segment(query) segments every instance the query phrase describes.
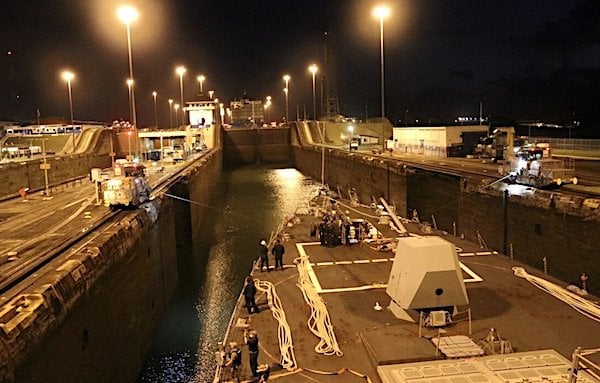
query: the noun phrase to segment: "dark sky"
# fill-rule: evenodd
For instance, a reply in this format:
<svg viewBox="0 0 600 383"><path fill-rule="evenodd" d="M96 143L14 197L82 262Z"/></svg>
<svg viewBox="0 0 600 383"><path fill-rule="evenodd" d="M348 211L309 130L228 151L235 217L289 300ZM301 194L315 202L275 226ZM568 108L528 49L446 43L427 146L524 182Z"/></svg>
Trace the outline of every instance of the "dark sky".
<svg viewBox="0 0 600 383"><path fill-rule="evenodd" d="M514 119L537 119L562 123L577 119L587 123L598 121L597 111L600 107L600 0L391 0L392 16L385 21L385 84L386 116L396 119L447 121L461 115L478 116L480 100L485 115ZM290 73L290 114L295 117L296 105L305 106L310 115L312 108L312 79L306 67L315 61L325 73L324 47L331 51L329 83L339 98L341 113L349 116L380 115L379 22L371 16L371 8L379 2L367 0L287 0L283 1L131 0L141 15L132 27L133 56L139 126L154 124L153 89L158 91L159 125L168 126L168 97L179 101L179 82L174 67L185 64L184 88L186 101L196 99L199 73L206 75L205 90L214 89L221 100L227 101L245 94L258 98L273 97L275 115L284 116L283 74ZM0 5L0 119L35 119L38 108L43 116L69 117L68 90L59 73L67 68L75 72L73 103L75 119L105 121L129 117L127 85L128 71L126 29L116 16L119 0L3 0Z"/></svg>

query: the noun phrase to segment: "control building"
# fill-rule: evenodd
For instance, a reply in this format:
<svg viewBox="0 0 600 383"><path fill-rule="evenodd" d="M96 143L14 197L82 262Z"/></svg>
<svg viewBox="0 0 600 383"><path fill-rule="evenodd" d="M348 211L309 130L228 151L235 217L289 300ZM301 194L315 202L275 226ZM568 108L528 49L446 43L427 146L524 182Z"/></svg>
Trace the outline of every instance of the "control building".
<svg viewBox="0 0 600 383"><path fill-rule="evenodd" d="M262 124L264 120L264 107L261 100L239 99L241 100L234 100L230 102L231 113L231 124L234 126L242 126L256 124Z"/></svg>
<svg viewBox="0 0 600 383"><path fill-rule="evenodd" d="M482 137L487 137L489 128L487 125L468 125L463 126L413 127L393 127L393 140L386 147L400 153L417 154L436 157L453 157L464 156L473 152L474 148Z"/></svg>

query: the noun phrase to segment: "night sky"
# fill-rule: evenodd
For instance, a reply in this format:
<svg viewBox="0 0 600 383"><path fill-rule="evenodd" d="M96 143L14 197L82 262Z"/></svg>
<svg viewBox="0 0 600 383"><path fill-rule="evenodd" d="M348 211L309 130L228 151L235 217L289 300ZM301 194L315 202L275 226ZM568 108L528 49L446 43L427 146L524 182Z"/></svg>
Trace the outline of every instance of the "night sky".
<svg viewBox="0 0 600 383"><path fill-rule="evenodd" d="M484 115L499 118L567 123L576 120L588 125L598 124L600 104L600 1L594 0L397 0L386 3L393 8L391 17L385 20L385 85L386 115L395 120L446 122L463 115L478 116L481 100ZM158 92L158 125L169 126L168 97L179 103L179 79L174 70L177 65L185 65L184 88L186 102L197 98L199 73L205 75L204 90L214 89L220 99L228 102L245 94L251 98L273 97L273 116L284 116L285 107L282 75L290 74L290 116L296 116L296 104L312 112L312 78L306 67L314 61L326 73L324 51L330 51L328 83L339 99L341 113L347 116L372 117L380 115L379 21L371 16L371 10L378 2L367 0L288 0L282 1L136 0L128 2L139 10L139 18L132 26L134 73L139 126L154 125L153 89ZM0 120L35 120L38 108L42 117L69 117L67 85L59 76L63 68L76 72L73 87L74 119L107 122L129 116L127 81L128 73L126 29L115 14L121 0L64 0L26 1L4 0L0 6Z"/></svg>

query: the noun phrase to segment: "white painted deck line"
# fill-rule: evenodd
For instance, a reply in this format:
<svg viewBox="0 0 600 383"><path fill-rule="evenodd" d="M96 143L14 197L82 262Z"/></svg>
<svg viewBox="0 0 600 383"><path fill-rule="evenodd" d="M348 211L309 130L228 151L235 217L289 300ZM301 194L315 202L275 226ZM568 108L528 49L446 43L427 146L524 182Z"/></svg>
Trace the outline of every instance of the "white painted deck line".
<svg viewBox="0 0 600 383"><path fill-rule="evenodd" d="M335 262L319 262L313 265L320 266L331 266L335 264Z"/></svg>
<svg viewBox="0 0 600 383"><path fill-rule="evenodd" d="M312 266L330 266L341 265L362 264L366 264L374 262L382 262L393 261L395 258L382 258L370 260L341 261L333 262L329 261L325 262L313 263L308 262L307 271L311 281L318 294L325 293L334 293L360 291L375 289L387 288L387 284L374 284L351 287L341 288L323 289ZM483 279L467 266L461 262L459 262L461 270L467 274L470 278L463 279L465 283L483 282ZM303 246L320 245L319 241L311 243L300 243L296 244L299 253L301 257L308 257ZM474 254L466 256L473 256L476 254L483 254L481 253L462 253L460 254ZM496 252L488 252L484 255L489 255Z"/></svg>
<svg viewBox="0 0 600 383"><path fill-rule="evenodd" d="M471 282L481 282L484 280L473 271L461 262L459 262L459 264L462 270L472 278L468 279L464 279L464 283Z"/></svg>

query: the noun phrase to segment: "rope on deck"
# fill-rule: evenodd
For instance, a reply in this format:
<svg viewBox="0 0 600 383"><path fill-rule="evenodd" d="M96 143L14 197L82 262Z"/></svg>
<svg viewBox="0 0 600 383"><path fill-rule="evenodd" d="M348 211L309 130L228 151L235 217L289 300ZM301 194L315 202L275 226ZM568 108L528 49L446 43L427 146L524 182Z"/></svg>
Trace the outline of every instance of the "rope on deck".
<svg viewBox="0 0 600 383"><path fill-rule="evenodd" d="M274 286L272 282L255 279L255 285L258 290L266 293L268 304L273 316L278 321L278 337L281 356L281 364L283 368L289 369L295 369L297 366L293 348L292 334L279 298Z"/></svg>
<svg viewBox="0 0 600 383"><path fill-rule="evenodd" d="M366 382L371 383L372 383L372 381L369 376L360 373L348 368L343 368L337 371L333 372L328 372L316 370L305 368L303 368L303 370L309 372L322 375L341 375L347 372L359 377L365 379Z"/></svg>
<svg viewBox="0 0 600 383"><path fill-rule="evenodd" d="M367 375L358 372L348 368L342 368L337 371L324 371L306 368L298 368L292 372L280 373L271 375L269 380L274 380L296 374L300 374L306 376L306 374L301 374L306 372L319 375L324 375L331 376L338 375L340 376L346 373L349 373L363 379L368 383L373 383L373 380Z"/></svg>
<svg viewBox="0 0 600 383"><path fill-rule="evenodd" d="M297 285L300 289L303 295L305 300L309 305L311 309L311 315L308 321L308 326L311 332L320 339L319 343L315 346L315 352L326 355L333 355L342 356L343 354L338 344L327 308L321 297L320 297L311 281L310 276L308 271L310 267L308 257L302 256L293 261L297 265L298 275L298 281Z"/></svg>
<svg viewBox="0 0 600 383"><path fill-rule="evenodd" d="M600 306L557 285L544 279L534 276L526 272L524 268L520 267L512 267L514 275L525 279L535 286L551 295L567 304L580 313L589 318L600 323Z"/></svg>

